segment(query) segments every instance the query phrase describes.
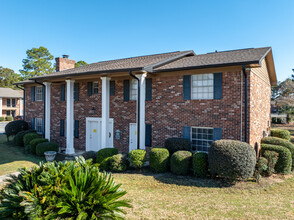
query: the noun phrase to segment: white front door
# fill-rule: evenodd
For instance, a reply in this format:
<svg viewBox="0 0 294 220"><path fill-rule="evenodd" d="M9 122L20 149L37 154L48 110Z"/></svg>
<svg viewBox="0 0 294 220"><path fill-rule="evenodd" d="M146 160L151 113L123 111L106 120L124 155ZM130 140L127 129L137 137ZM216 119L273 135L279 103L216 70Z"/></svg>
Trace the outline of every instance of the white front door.
<svg viewBox="0 0 294 220"><path fill-rule="evenodd" d="M137 149L137 124L135 123L130 123L129 126L129 151Z"/></svg>
<svg viewBox="0 0 294 220"><path fill-rule="evenodd" d="M102 122L101 118L86 118L86 151L99 151L102 147L102 141L101 137L102 133L101 126L102 126ZM108 144L107 142L108 147L113 147L113 119L109 119L109 135Z"/></svg>

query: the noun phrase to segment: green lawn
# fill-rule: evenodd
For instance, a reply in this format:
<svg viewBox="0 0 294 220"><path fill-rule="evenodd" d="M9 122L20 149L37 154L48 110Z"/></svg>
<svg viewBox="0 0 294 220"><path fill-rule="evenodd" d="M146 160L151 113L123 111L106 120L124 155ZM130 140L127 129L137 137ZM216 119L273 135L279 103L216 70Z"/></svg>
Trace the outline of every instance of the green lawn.
<svg viewBox="0 0 294 220"><path fill-rule="evenodd" d="M30 167L35 165L39 163L42 159L42 158L34 156L30 154L24 154L24 148L22 147L18 147L14 146L10 143L6 143L6 136L2 135L0 135L0 176L6 174L16 172L18 168L23 167Z"/></svg>

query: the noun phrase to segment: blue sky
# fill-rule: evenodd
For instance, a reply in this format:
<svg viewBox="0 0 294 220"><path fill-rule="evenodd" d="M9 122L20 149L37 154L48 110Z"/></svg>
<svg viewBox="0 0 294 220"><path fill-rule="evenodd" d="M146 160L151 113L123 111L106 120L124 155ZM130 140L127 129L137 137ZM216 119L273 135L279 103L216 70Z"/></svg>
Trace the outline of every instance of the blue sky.
<svg viewBox="0 0 294 220"><path fill-rule="evenodd" d="M198 54L209 52L254 47L272 46L278 80L282 80L291 75L294 67L294 0L248 0L244 1L234 0L221 0L192 1L180 0L176 1L154 0L99 0L70 1L64 0L28 0L24 1L0 0L0 66L11 68L17 72L22 68L22 61L26 56L25 51L34 47L45 46L56 57L69 53L71 59L78 60L84 60L89 63L112 59L182 50L193 50Z"/></svg>

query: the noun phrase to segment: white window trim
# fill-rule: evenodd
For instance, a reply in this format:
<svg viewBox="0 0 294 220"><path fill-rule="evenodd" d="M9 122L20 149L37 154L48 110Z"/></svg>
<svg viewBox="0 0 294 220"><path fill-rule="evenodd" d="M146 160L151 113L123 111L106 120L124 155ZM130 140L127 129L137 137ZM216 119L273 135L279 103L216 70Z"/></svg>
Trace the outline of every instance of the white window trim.
<svg viewBox="0 0 294 220"><path fill-rule="evenodd" d="M92 93L94 94L98 94L99 92L99 82L97 81L93 81L92 86ZM97 93L93 92L95 91L95 84L97 84Z"/></svg>
<svg viewBox="0 0 294 220"><path fill-rule="evenodd" d="M213 137L213 129L215 128L211 127L205 127L191 126L190 129L190 134L191 148L193 147L192 144L193 146L192 142L192 138L193 140L192 135L192 130L193 128L196 129L194 128L199 129L211 129L212 131L212 139ZM192 152L199 152L208 153L208 151L201 151L197 150L199 151L196 150L194 151L191 149ZM212 141L214 140L210 140L208 141Z"/></svg>
<svg viewBox="0 0 294 220"><path fill-rule="evenodd" d="M214 99L214 74L212 73L204 73L202 74L195 74L191 75L191 99L194 100L209 100ZM208 81L212 81L212 85L201 86L197 86L193 85L193 82L195 81L198 82L195 80L193 81L193 78L196 76L202 76L205 75L212 75L212 80L210 79L205 80ZM205 88L212 88L212 90L210 93L209 91L205 93L206 92L202 92L200 93L205 94L208 95L203 98L195 97L192 95L196 93L194 92L193 94L193 89L203 89ZM206 81L202 79L201 82ZM207 97L210 95L212 97ZM201 80L197 81L200 82L200 81Z"/></svg>
<svg viewBox="0 0 294 220"><path fill-rule="evenodd" d="M42 101L43 99L43 87L41 86L36 86L35 89L35 101ZM39 89L41 88L41 92L37 90ZM38 97L39 96L41 97Z"/></svg>
<svg viewBox="0 0 294 220"><path fill-rule="evenodd" d="M138 81L136 79L131 79L130 81L130 85L129 90L130 98L128 99L133 100L137 100L138 94ZM135 89L133 89L133 85L136 84L137 86L137 88ZM134 93L131 91L136 91L136 94L132 94Z"/></svg>
<svg viewBox="0 0 294 220"><path fill-rule="evenodd" d="M6 101L6 105L7 107L11 107L12 105L12 100L11 99L7 99ZM8 100L10 100L9 102L9 106L8 104Z"/></svg>
<svg viewBox="0 0 294 220"><path fill-rule="evenodd" d="M42 129L43 131L43 118L35 118L35 130L36 130L38 134L43 134ZM37 127L38 125L37 126L37 121L41 120L39 121L41 121L41 131L38 131Z"/></svg>

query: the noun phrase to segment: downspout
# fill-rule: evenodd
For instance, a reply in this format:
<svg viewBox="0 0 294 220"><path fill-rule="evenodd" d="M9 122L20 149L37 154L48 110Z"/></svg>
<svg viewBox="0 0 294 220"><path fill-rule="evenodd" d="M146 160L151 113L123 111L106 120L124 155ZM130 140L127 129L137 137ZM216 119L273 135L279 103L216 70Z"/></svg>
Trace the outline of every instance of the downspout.
<svg viewBox="0 0 294 220"><path fill-rule="evenodd" d="M248 106L248 79L245 68L245 64L244 66L243 64L242 69L244 75L245 85L245 89L244 93L245 91L244 97L245 101L244 118L245 118L244 127L244 133L245 131L244 137L244 141L247 142L247 135L248 119L248 114L247 116L248 108L247 110Z"/></svg>
<svg viewBox="0 0 294 220"><path fill-rule="evenodd" d="M44 139L45 137L45 122L46 124L45 120L46 116L45 112L47 111L45 111L46 107L46 102L45 98L46 100L46 96L45 92L46 94L46 89L44 84L36 81L35 79L35 83L43 86L43 92L44 92L43 96L44 102L43 100L44 104L44 108L43 112L44 116L43 123L43 131L44 131L42 136L43 136Z"/></svg>
<svg viewBox="0 0 294 220"><path fill-rule="evenodd" d="M129 71L129 75L135 79L136 79L138 83L138 87L137 102L137 149L140 149L140 81L136 76L132 74L132 71Z"/></svg>
<svg viewBox="0 0 294 220"><path fill-rule="evenodd" d="M23 90L23 119L25 122L25 100L26 90L18 85L16 85L16 87L22 90Z"/></svg>

